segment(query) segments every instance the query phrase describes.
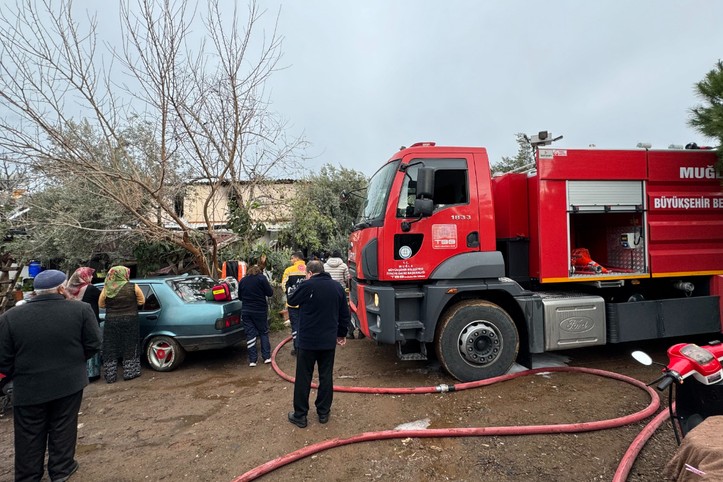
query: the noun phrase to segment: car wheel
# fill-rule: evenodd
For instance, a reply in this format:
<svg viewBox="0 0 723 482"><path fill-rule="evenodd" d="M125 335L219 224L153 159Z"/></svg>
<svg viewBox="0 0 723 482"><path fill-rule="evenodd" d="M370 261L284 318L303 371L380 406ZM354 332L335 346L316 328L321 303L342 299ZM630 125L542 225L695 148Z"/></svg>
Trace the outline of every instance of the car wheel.
<svg viewBox="0 0 723 482"><path fill-rule="evenodd" d="M482 300L468 300L454 305L443 315L435 336L435 351L442 366L450 375L463 382L479 380L498 376L507 372L516 359L519 347L519 335L514 322L506 312L496 305Z"/></svg>
<svg viewBox="0 0 723 482"><path fill-rule="evenodd" d="M146 359L150 367L155 370L164 372L173 370L179 366L185 358L185 351L176 340L167 336L154 336L149 341L146 347Z"/></svg>

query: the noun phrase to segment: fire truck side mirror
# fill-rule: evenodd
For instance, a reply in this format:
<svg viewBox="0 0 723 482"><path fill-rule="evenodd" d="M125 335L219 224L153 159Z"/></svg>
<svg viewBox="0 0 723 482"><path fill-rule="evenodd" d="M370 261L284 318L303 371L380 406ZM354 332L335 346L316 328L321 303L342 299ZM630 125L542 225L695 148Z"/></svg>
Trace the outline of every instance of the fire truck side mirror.
<svg viewBox="0 0 723 482"><path fill-rule="evenodd" d="M432 215L434 208L434 204L432 199L419 199L419 198L415 200L414 207L414 215L421 217L427 217Z"/></svg>
<svg viewBox="0 0 723 482"><path fill-rule="evenodd" d="M429 199L433 199L434 189L434 168L420 167L418 170L416 186L416 195L417 199L424 198Z"/></svg>

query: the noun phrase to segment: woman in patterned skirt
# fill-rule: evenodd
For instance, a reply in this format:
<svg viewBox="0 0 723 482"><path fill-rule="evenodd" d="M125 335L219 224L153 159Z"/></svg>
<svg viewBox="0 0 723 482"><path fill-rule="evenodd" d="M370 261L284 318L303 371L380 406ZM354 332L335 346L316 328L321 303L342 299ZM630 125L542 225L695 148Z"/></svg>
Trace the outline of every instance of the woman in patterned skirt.
<svg viewBox="0 0 723 482"><path fill-rule="evenodd" d="M124 266L114 266L108 271L104 287L99 298L99 306L106 309L102 351L104 376L107 383L114 383L117 379L117 370L118 360L122 359L124 381L138 377L141 373L140 359L138 307L143 305L145 301L144 295L138 286L129 282L130 270Z"/></svg>
<svg viewBox="0 0 723 482"><path fill-rule="evenodd" d="M96 317L96 320L100 323L98 302L101 292L97 287L91 284L92 279L95 269L88 267L79 267L73 274L66 283L65 295L69 299L85 302L91 305ZM87 375L90 381L97 380L100 376L100 371L101 357L99 352L87 360Z"/></svg>

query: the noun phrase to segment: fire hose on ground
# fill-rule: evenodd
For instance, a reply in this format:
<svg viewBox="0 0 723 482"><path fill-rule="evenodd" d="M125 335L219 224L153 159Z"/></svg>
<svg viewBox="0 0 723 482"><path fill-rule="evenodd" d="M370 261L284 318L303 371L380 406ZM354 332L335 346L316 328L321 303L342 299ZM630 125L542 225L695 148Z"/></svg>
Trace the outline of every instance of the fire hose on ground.
<svg viewBox="0 0 723 482"><path fill-rule="evenodd" d="M655 414L660 406L658 394L644 383L631 377L603 370L578 367L546 367L519 372L479 381L447 385L420 387L362 387L334 386L335 392L378 394L415 394L453 392L481 387L539 373L564 372L583 373L618 380L635 386L647 392L651 400L647 407L635 413L615 418L590 422L538 425L490 427L468 427L436 429L402 430L388 430L362 433L346 438L335 438L310 445L267 462L235 478L232 482L244 482L254 480L288 464L335 447L370 441L394 439L448 437L498 436L553 434L588 432L616 428L641 421ZM665 410L659 414L641 433L633 442L623 458L615 474L614 481L625 481L637 455L656 428L667 419L668 414ZM283 346L290 341L292 337L288 337L275 348L272 354L272 367L280 377L293 383L295 379L283 372L276 363L276 355ZM312 388L319 387L313 383Z"/></svg>

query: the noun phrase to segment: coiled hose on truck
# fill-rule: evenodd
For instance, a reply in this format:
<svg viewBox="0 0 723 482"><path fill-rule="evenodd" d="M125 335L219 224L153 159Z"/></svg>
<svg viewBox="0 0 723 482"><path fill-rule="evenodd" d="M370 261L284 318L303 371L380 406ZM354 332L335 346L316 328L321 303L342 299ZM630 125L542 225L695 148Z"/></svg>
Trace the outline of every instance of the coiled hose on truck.
<svg viewBox="0 0 723 482"><path fill-rule="evenodd" d="M453 392L481 387L539 373L560 372L572 372L589 374L617 380L633 385L647 392L651 400L647 407L635 413L620 417L598 421L561 424L514 426L492 427L467 427L436 429L408 430L388 430L362 433L346 438L335 438L307 446L258 466L235 478L232 482L247 482L258 478L288 464L332 448L363 442L393 439L448 437L496 436L571 433L588 432L620 427L638 422L653 415L659 408L660 402L657 392L639 380L623 375L603 370L578 367L548 367L525 371L473 382L422 387L363 387L335 386L333 391L351 393L384 394L415 394ZM635 441L621 463L615 476L615 481L624 481L640 449L647 439L637 443L639 447L636 452L631 452ZM283 346L290 341L292 337L288 337L275 348L272 354L272 367L281 378L293 383L294 378L283 372L276 363L276 355ZM317 388L317 383L311 386Z"/></svg>

